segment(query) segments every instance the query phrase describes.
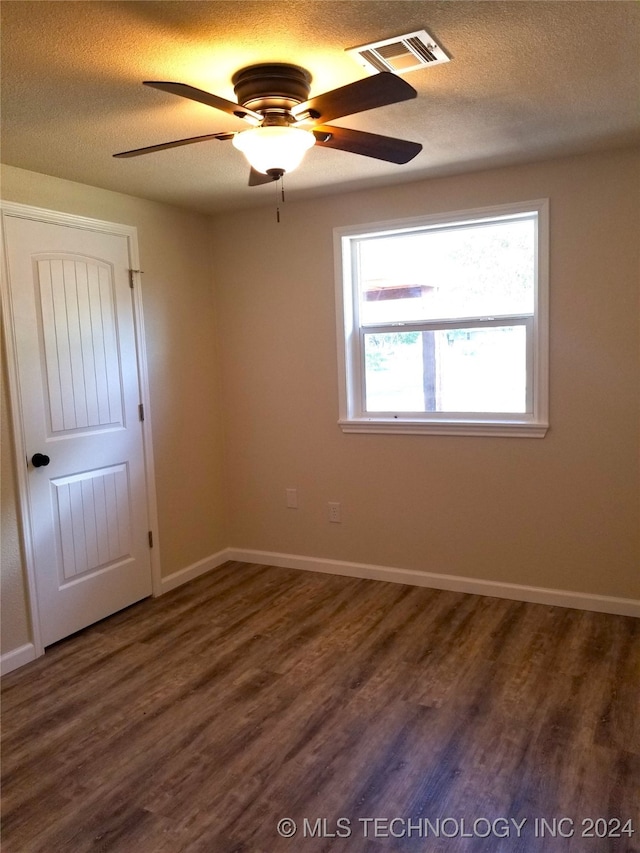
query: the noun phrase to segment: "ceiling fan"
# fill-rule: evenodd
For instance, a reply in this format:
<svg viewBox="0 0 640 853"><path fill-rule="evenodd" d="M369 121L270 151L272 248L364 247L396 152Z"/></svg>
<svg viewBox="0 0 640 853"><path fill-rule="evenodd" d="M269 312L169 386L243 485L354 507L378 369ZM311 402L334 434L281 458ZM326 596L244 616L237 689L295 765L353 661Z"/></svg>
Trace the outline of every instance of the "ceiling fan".
<svg viewBox="0 0 640 853"><path fill-rule="evenodd" d="M208 140L232 140L235 147L244 153L251 166L249 185L254 186L277 180L300 163L306 151L314 145L341 150L397 164L407 163L421 151L421 144L404 140L327 124L331 120L417 97L417 92L401 78L390 72L383 72L316 96L309 99L311 76L303 67L282 63L252 65L236 72L232 79L238 102L234 102L183 83L154 81L145 81L144 85L202 103L244 120L252 128L237 132L215 133L168 142L118 153L114 157L127 158Z"/></svg>

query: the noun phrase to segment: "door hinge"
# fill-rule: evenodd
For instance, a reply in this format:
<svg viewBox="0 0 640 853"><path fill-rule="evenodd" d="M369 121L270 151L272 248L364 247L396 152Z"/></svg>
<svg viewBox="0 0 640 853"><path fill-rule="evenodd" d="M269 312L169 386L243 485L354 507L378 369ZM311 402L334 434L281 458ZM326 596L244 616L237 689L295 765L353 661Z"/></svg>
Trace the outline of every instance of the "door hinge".
<svg viewBox="0 0 640 853"><path fill-rule="evenodd" d="M148 536L149 548L153 548L153 536L152 531L148 531Z"/></svg>
<svg viewBox="0 0 640 853"><path fill-rule="evenodd" d="M139 419L140 421L144 421L144 404L140 403L138 407Z"/></svg>
<svg viewBox="0 0 640 853"><path fill-rule="evenodd" d="M143 271L138 269L130 269L128 270L129 274L129 284L131 289L133 289L135 284L134 279L134 275L135 273L139 274L143 274Z"/></svg>

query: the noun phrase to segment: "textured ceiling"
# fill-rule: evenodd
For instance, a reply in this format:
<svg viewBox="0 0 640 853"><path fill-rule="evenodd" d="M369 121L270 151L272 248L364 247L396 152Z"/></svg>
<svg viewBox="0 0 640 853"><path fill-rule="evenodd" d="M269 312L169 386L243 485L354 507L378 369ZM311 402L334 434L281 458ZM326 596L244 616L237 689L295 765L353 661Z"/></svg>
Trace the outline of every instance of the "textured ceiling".
<svg viewBox="0 0 640 853"><path fill-rule="evenodd" d="M420 141L425 148L412 163L399 166L329 149L312 149L299 169L286 178L287 193L298 198L321 194L630 144L640 141L640 5L632 0L572 1L428 0L328 0L295 2L272 0L106 2L5 0L0 5L2 29L2 162L23 168L207 212L273 203L273 186L247 187L248 168L241 154L228 142L211 141L125 160L113 160L114 152L202 134L247 128L244 123L209 107L142 86L141 80L171 80L187 83L233 100L232 73L249 64L268 61L289 62L307 67L313 76L312 96L368 75L344 49L425 28L452 57L447 64L408 73L404 77L418 92L418 99L343 118L335 124Z"/></svg>

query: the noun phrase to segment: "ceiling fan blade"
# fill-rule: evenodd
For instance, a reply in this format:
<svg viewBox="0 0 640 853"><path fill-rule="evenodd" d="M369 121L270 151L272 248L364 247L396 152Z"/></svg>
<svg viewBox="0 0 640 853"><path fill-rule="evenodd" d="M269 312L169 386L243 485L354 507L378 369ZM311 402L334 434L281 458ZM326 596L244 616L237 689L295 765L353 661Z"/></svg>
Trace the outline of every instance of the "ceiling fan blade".
<svg viewBox="0 0 640 853"><path fill-rule="evenodd" d="M272 176L263 173L251 167L248 184L250 186L256 186L271 183L275 180Z"/></svg>
<svg viewBox="0 0 640 853"><path fill-rule="evenodd" d="M422 144L396 138L334 126L320 126L313 130L317 145L344 151L398 164L405 164L414 158L422 149Z"/></svg>
<svg viewBox="0 0 640 853"><path fill-rule="evenodd" d="M124 158L133 157L154 152L190 144L214 139L223 140L230 139L236 134L230 133L218 133L177 140L122 152L114 154L113 157L118 158Z"/></svg>
<svg viewBox="0 0 640 853"><path fill-rule="evenodd" d="M263 116L236 103L186 84L174 82L150 81L144 81L144 85L166 92L193 100L248 121L255 125L262 123Z"/></svg>
<svg viewBox="0 0 640 853"><path fill-rule="evenodd" d="M327 122L334 119L390 104L414 98L418 95L416 90L398 76L390 72L382 72L314 97L293 107L291 112L299 122Z"/></svg>

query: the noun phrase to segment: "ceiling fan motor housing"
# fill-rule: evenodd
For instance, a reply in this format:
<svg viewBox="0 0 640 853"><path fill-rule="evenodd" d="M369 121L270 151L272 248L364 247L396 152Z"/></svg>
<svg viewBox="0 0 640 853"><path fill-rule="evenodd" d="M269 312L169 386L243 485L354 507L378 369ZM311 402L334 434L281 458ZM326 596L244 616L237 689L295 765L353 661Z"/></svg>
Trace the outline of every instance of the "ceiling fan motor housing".
<svg viewBox="0 0 640 853"><path fill-rule="evenodd" d="M251 65L235 73L232 78L235 93L239 103L243 106L256 112L289 112L294 106L307 100L310 92L311 76L303 67L282 63Z"/></svg>

